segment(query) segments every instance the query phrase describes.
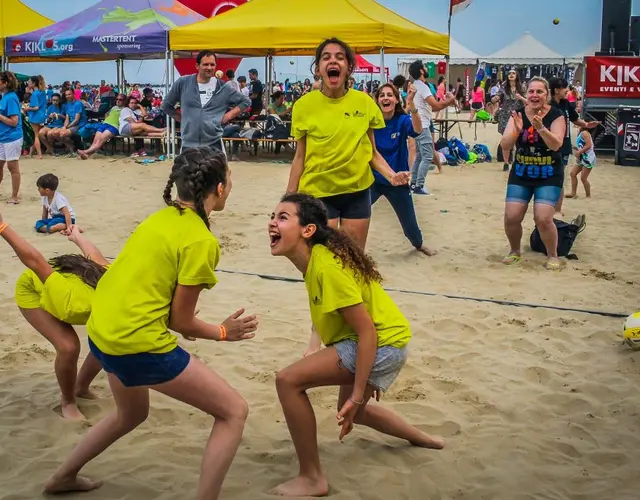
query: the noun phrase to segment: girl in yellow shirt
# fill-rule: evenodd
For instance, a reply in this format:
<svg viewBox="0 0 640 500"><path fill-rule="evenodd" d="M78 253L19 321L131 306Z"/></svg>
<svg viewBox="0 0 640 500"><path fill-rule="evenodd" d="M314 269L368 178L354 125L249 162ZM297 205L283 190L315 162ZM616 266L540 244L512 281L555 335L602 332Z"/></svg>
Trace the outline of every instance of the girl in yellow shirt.
<svg viewBox="0 0 640 500"><path fill-rule="evenodd" d="M193 148L176 157L164 195L167 207L150 216L137 227L97 287L92 313L87 328L91 350L107 373L117 410L103 419L89 431L45 486L46 492L87 491L97 488L102 484L77 475L84 465L146 420L149 410L149 388L184 402L213 416L215 420L204 454L197 494L199 500L217 500L225 476L240 443L248 410L247 403L225 380L179 346L171 330L189 338L236 341L253 338L257 325L256 316L243 316L244 310L237 311L217 326L196 318L195 310L200 292L213 287L217 281L214 270L219 258L219 243L210 231L208 216L211 212L223 210L232 185L225 155L206 148ZM178 199L172 200L172 187L177 187Z"/></svg>
<svg viewBox="0 0 640 500"><path fill-rule="evenodd" d="M328 494L329 487L320 465L314 413L306 391L315 387L335 385L340 386L337 418L341 427L340 440L350 433L355 423L365 425L389 435L404 439L416 446L438 449L444 448L444 439L421 432L396 415L376 404L368 404L371 397L387 390L404 366L411 333L408 321L381 286L381 277L374 263L347 234L330 226L327 210L320 201L308 195L298 193L285 195L276 209L268 226L272 255L285 256L303 273L314 327L327 348L305 357L277 374L276 383L278 394L299 460L299 476L277 487L274 493L286 496L322 496Z"/></svg>
<svg viewBox="0 0 640 500"><path fill-rule="evenodd" d="M96 247L82 235L76 225L72 227L67 237L82 250L84 255L62 255L47 261L43 255L3 221L0 214L0 234L13 249L20 260L28 268L16 281L15 298L20 311L29 324L52 344L56 350L55 371L61 392L61 413L63 417L75 420L83 420L84 416L77 407L76 397L94 398L88 387L102 368L91 352L87 356L78 374L77 364L80 353L80 341L72 325L85 325L89 317L95 287L105 272L108 263Z"/></svg>
<svg viewBox="0 0 640 500"><path fill-rule="evenodd" d="M292 118L292 134L297 141L297 147L290 174L287 192L305 192L322 200L329 212L330 226L335 227L342 226L363 249L365 247L371 214L371 203L369 189L374 180L371 168L379 172L393 185L405 185L410 180L407 172L394 172L376 149L373 130L386 126L382 114L375 102L367 95L349 87L349 79L356 66L355 54L347 44L334 38L325 41L317 48L313 65L314 74L322 81L321 90L309 92L294 104Z"/></svg>

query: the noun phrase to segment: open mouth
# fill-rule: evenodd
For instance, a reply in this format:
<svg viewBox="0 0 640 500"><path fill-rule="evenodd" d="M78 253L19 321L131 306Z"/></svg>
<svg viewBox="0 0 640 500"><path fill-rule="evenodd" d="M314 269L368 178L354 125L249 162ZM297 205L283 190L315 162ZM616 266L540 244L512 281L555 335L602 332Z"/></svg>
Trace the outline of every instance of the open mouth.
<svg viewBox="0 0 640 500"><path fill-rule="evenodd" d="M327 73L328 77L330 83L334 84L338 83L340 75L340 71L339 68L338 68L333 67L328 69Z"/></svg>
<svg viewBox="0 0 640 500"><path fill-rule="evenodd" d="M393 107L393 103L390 101L384 100L380 102L383 109L388 109L392 107Z"/></svg>
<svg viewBox="0 0 640 500"><path fill-rule="evenodd" d="M276 232L272 231L269 232L270 242L270 248L274 248L280 240L281 239L281 235Z"/></svg>

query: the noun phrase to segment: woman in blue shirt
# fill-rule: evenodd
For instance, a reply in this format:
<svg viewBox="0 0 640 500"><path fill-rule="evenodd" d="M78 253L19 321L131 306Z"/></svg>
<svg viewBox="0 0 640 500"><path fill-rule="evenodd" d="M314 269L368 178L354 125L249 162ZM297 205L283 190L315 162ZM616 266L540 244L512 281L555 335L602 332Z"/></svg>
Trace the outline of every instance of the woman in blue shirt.
<svg viewBox="0 0 640 500"><path fill-rule="evenodd" d="M0 184L3 176L5 162L11 175L12 189L12 194L7 203L12 204L19 204L18 197L21 177L19 167L19 159L22 151L23 135L22 127L21 104L17 95L18 81L13 73L6 71L0 73L0 93L2 97L0 101Z"/></svg>
<svg viewBox="0 0 640 500"><path fill-rule="evenodd" d="M375 139L377 148L391 168L396 172L410 171L408 158L409 154L407 142L410 137L414 138L421 134L423 129L421 121L414 104L415 88L411 84L408 90L407 101L410 106L411 116L407 115L402 108L399 92L392 84L385 84L380 87L376 93L376 101L382 112L385 122L385 128L374 130ZM393 186L383 177L374 171L375 181L371 188L371 200L372 206L382 196L386 197L396 214L403 229L405 235L417 250L429 256L435 255L437 251L424 246L422 234L416 218L415 210L409 186Z"/></svg>
<svg viewBox="0 0 640 500"><path fill-rule="evenodd" d="M46 116L45 125L39 130L39 138L41 143L46 149L46 153L53 155L54 153L54 147L53 145L56 139L55 135L57 130L62 128L65 120L65 116L62 112L61 101L61 95L55 92L51 97L51 102L46 111Z"/></svg>
<svg viewBox="0 0 640 500"><path fill-rule="evenodd" d="M31 95L29 106L26 108L27 116L34 132L34 143L30 151L30 155L32 158L35 151L38 155L38 159L42 159L42 153L39 135L40 131L46 120L47 103L46 90L46 85L44 79L40 74L29 78L27 84L27 88Z"/></svg>

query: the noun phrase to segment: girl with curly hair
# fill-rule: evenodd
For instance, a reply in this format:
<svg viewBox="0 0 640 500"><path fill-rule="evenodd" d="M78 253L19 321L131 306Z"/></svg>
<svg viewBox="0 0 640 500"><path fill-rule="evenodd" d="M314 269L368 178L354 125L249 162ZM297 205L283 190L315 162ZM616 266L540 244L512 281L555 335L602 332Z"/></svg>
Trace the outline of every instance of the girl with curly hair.
<svg viewBox="0 0 640 500"><path fill-rule="evenodd" d="M409 322L382 287L382 279L374 262L346 232L330 227L328 211L321 201L307 194L293 193L284 196L272 215L268 228L272 255L287 257L304 276L313 324L326 348L304 358L277 373L276 387L299 461L299 473L297 477L278 486L273 493L284 496L322 496L328 494L329 486L320 466L315 416L306 391L319 386L340 386L337 419L341 427L340 440L350 433L355 423L367 426L389 435L409 441L412 445L437 449L444 448L444 439L424 433L383 407L368 402L373 395L378 401L380 393L386 391L396 378L406 362L408 344L411 338Z"/></svg>
<svg viewBox="0 0 640 500"><path fill-rule="evenodd" d="M215 421L204 454L196 499L213 500L218 498L223 481L239 446L248 412L247 403L225 380L179 346L174 331L191 340L238 341L253 338L257 325L256 316L243 316L244 309L237 311L219 324L210 324L197 318L195 310L200 293L218 283L214 271L220 256L219 243L209 229L210 212L223 210L231 189L231 179L224 154L212 152L209 148L193 148L176 157L164 194L165 208L151 215L137 227L96 289L92 313L87 326L90 349L107 373L117 410L93 426L45 486L46 492L88 491L99 487L101 483L77 475L85 465L146 420L149 410L149 388L186 403L214 417ZM171 198L174 184L177 189L178 199Z"/></svg>

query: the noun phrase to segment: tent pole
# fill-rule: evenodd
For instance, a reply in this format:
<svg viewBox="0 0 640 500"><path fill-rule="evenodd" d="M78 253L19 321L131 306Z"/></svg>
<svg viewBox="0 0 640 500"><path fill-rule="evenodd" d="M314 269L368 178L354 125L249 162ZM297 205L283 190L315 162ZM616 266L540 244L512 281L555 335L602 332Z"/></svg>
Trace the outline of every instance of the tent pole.
<svg viewBox="0 0 640 500"><path fill-rule="evenodd" d="M164 100L167 96L170 88L169 79L170 70L169 65L170 57L169 50L166 50L165 53L165 92L163 98ZM170 158L170 120L166 120L166 124L165 125L166 129L165 142L165 155Z"/></svg>
<svg viewBox="0 0 640 500"><path fill-rule="evenodd" d="M380 48L380 78L381 85L387 83L385 77L385 63L384 52L384 48Z"/></svg>
<svg viewBox="0 0 640 500"><path fill-rule="evenodd" d="M448 38L449 53L445 57L446 66L445 87L445 98L448 91L448 87L450 83L449 79L450 77L450 61L451 29L452 11L451 4L449 9L448 22L447 34ZM445 120L448 120L449 110L449 105L445 109Z"/></svg>
<svg viewBox="0 0 640 500"><path fill-rule="evenodd" d="M176 149L176 130L175 119L171 117L171 137L170 154L170 158L174 158ZM170 72L171 76L170 80L170 84L173 85L175 78L175 66L174 62L175 56L173 50L170 53Z"/></svg>

